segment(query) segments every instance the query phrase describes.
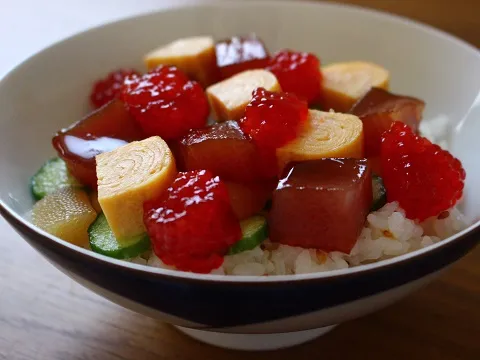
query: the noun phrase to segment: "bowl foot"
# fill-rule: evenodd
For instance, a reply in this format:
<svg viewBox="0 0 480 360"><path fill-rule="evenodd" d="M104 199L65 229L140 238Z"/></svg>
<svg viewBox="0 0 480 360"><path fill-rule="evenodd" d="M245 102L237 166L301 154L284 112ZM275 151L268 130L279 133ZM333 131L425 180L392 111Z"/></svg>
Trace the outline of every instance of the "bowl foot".
<svg viewBox="0 0 480 360"><path fill-rule="evenodd" d="M185 334L197 340L213 346L235 350L252 351L258 351L273 350L290 347L302 344L325 334L334 328L336 325L303 331L271 334L240 334L215 332L193 329L177 326L175 327Z"/></svg>

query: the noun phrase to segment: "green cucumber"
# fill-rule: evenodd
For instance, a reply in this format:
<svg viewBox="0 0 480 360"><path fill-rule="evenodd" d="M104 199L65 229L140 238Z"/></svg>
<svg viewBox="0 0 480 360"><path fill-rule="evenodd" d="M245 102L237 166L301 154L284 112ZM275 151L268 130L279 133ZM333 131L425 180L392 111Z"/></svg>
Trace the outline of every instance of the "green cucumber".
<svg viewBox="0 0 480 360"><path fill-rule="evenodd" d="M233 255L245 251L253 249L267 239L268 235L268 228L266 218L262 216L255 216L242 221L240 224L242 231L242 239L233 245L229 250L228 255Z"/></svg>
<svg viewBox="0 0 480 360"><path fill-rule="evenodd" d="M373 174L372 179L373 200L372 204L371 211L375 211L381 208L385 205L387 201L386 194L386 190L384 185L383 180L379 175Z"/></svg>
<svg viewBox="0 0 480 360"><path fill-rule="evenodd" d="M53 158L45 163L31 179L31 191L35 200L39 200L61 188L70 186L77 187L83 187L68 171L65 162L59 158Z"/></svg>
<svg viewBox="0 0 480 360"><path fill-rule="evenodd" d="M118 242L112 231L104 214L100 213L94 222L90 226L88 230L90 247L95 252L117 259L128 259L136 257L147 251L151 248L150 238L145 234L140 235L126 241Z"/></svg>

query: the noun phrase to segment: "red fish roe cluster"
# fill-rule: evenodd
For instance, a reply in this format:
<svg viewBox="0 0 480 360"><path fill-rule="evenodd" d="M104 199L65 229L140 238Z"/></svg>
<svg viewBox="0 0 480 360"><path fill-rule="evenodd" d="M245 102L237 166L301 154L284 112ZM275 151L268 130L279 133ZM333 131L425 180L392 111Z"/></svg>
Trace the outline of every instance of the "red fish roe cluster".
<svg viewBox="0 0 480 360"><path fill-rule="evenodd" d="M144 221L151 239L155 254L167 265L175 266L178 270L206 273L221 266L223 262L223 257L231 245L240 240L242 235L239 223L231 207L227 187L220 179L207 170L197 170L186 172L180 172L170 188L166 192L165 196L160 199L145 203L144 208Z"/></svg>
<svg viewBox="0 0 480 360"><path fill-rule="evenodd" d="M287 92L291 92L310 103L318 99L320 94L322 77L320 70L320 61L315 55L304 52L296 52L288 50L284 50L275 54L266 69L271 71L277 78L283 91Z"/></svg>
<svg viewBox="0 0 480 360"><path fill-rule="evenodd" d="M257 88L253 93L252 99L246 108L244 118L240 121L240 125L244 133L250 136L259 148L268 149L275 149L284 145L295 138L302 124L306 121L308 114L308 107L306 102L299 99L293 94L289 93L279 93L267 91L263 88Z"/></svg>
<svg viewBox="0 0 480 360"><path fill-rule="evenodd" d="M122 98L130 112L140 124L144 132L149 136L159 135L166 140L178 139L184 135L191 129L205 126L209 112L209 105L205 94L202 88L197 82L189 80L187 76L174 66L161 66L142 76L132 76L126 79L122 93Z"/></svg>
<svg viewBox="0 0 480 360"><path fill-rule="evenodd" d="M125 78L131 75L139 75L139 73L132 69L119 69L110 73L103 79L101 79L94 83L90 96L90 100L92 104L96 109L104 105L120 95L121 91Z"/></svg>
<svg viewBox="0 0 480 360"><path fill-rule="evenodd" d="M382 172L387 193L388 201L398 201L400 205L405 211L408 218L422 221L431 216L436 216L442 212L453 207L462 196L464 186L465 172L460 161L454 157L448 152L433 144L425 138L415 135L409 126L400 122L395 122L390 129L383 135L381 147L381 160Z"/></svg>
<svg viewBox="0 0 480 360"><path fill-rule="evenodd" d="M252 99L246 108L245 115L240 122L240 126L244 133L251 137L258 149L258 152L261 171L268 177L277 173L277 164L275 150L276 149L295 139L302 125L306 122L308 115L308 106L306 102L299 99L293 94L289 93L279 93L267 91L263 88L257 88L253 93Z"/></svg>

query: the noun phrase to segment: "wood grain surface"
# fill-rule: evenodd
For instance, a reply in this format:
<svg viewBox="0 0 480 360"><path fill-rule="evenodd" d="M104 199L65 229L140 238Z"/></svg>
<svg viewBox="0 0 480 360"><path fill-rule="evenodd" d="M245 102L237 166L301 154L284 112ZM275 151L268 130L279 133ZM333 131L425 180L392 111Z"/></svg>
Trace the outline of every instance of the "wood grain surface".
<svg viewBox="0 0 480 360"><path fill-rule="evenodd" d="M295 348L269 353L241 353L214 348L194 341L179 333L170 326L124 309L103 299L83 288L55 269L31 248L0 218L0 360L64 360L103 359L107 360L200 359L266 359L274 355L277 360L312 358L317 359L434 359L438 360L457 359L480 359L480 247L455 264L436 281L395 305L369 316L341 325L325 336L312 342ZM426 22L455 34L480 47L479 16L480 0L351 0L342 2L373 7L411 17Z"/></svg>

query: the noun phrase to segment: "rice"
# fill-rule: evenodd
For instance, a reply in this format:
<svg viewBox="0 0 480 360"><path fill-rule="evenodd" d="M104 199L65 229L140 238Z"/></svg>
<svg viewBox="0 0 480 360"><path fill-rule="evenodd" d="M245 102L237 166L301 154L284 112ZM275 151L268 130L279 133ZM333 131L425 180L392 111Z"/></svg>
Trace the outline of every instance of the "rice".
<svg viewBox="0 0 480 360"><path fill-rule="evenodd" d="M268 241L255 249L234 255L226 256L222 268L225 275L281 275L309 273L341 269L386 259L413 251L433 244L463 229L466 225L464 218L457 209L453 209L441 219L436 218L428 219L425 223L420 224L406 218L404 212L395 201L377 211L370 213L358 239L350 254L335 252L326 253L320 250L312 249L307 249L285 245L274 246Z"/></svg>
<svg viewBox="0 0 480 360"><path fill-rule="evenodd" d="M433 245L439 241L449 237L467 227L468 223L465 217L457 208L453 208L437 217L430 218L421 223L416 222L405 217L405 213L399 206L398 202L390 202L377 211L370 213L354 247L349 254L338 252L327 253L316 249L308 249L273 243L267 240L254 249L233 255L225 256L224 263L220 268L213 270L210 274L225 275L251 275L255 276L300 274L327 271L347 268L391 258ZM420 130L426 138L446 149L449 141L449 125L448 118L438 117L422 121ZM130 259L130 261L156 267L169 268L155 254L141 258Z"/></svg>
<svg viewBox="0 0 480 360"><path fill-rule="evenodd" d="M405 217L405 214L396 201L387 204L377 211L370 213L357 241L349 255L337 251L328 253L315 249L307 249L272 243L268 240L254 249L225 257L222 267L214 270L211 274L224 275L251 275L255 276L300 274L342 269L387 259L429 246L466 228L467 222L465 218L457 208L453 208L437 217L430 218L422 223L418 223ZM149 266L174 269L166 265L154 254L145 254L129 261Z"/></svg>

